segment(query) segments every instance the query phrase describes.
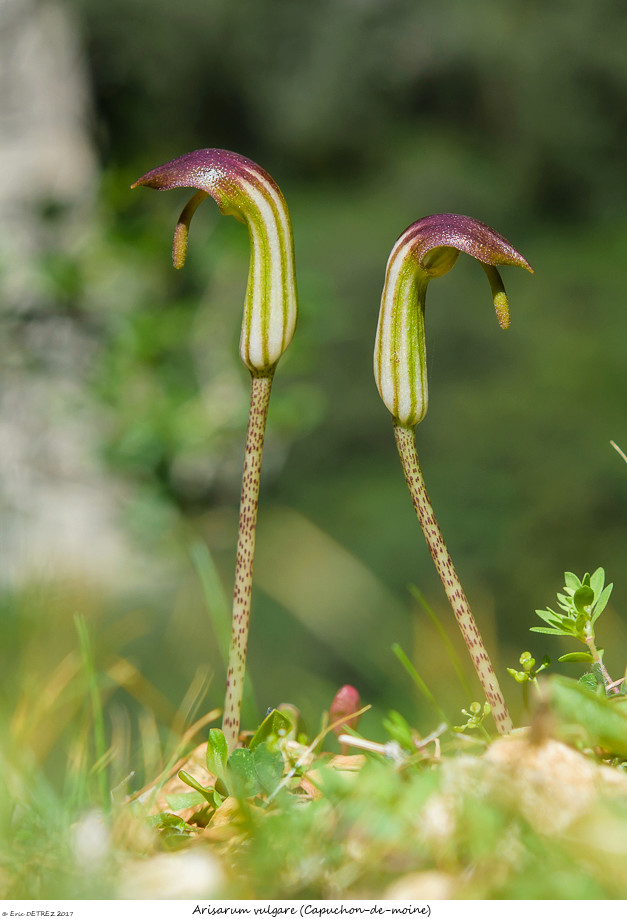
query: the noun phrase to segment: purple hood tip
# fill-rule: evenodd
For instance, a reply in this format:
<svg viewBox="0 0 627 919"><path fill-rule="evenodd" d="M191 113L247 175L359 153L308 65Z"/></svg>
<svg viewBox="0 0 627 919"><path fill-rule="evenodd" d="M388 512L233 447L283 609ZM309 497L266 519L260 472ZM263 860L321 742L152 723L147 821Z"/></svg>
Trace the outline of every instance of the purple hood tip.
<svg viewBox="0 0 627 919"><path fill-rule="evenodd" d="M276 184L268 174L252 160L240 154L225 150L213 148L207 148L194 151L172 160L146 173L133 183L131 189L142 186L163 190L181 187L194 188L211 193L217 184L234 181L243 176L263 178L276 187Z"/></svg>
<svg viewBox="0 0 627 919"><path fill-rule="evenodd" d="M521 267L533 273L533 270L525 258L501 235L485 224L473 218L464 215L450 214L438 214L425 217L410 226L405 232L413 238L421 251L421 258L434 248L441 246L450 246L468 254L491 266L510 265Z"/></svg>

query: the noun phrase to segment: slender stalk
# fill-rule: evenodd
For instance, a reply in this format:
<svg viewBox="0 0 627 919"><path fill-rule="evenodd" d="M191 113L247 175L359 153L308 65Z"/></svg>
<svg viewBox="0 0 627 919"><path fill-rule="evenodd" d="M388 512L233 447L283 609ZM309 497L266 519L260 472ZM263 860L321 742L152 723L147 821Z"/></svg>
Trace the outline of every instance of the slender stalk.
<svg viewBox="0 0 627 919"><path fill-rule="evenodd" d="M251 398L246 440L241 496L235 578L231 640L227 673L227 681L222 728L230 751L236 746L238 740L245 671L250 613L256 529L262 455L274 367L264 374L252 372Z"/></svg>
<svg viewBox="0 0 627 919"><path fill-rule="evenodd" d="M395 421L394 428L396 441L405 477L416 513L425 537L430 552L461 631L492 712L499 733L506 733L512 730L513 725L495 673L468 602L454 567L433 510L421 472L416 448L414 428Z"/></svg>

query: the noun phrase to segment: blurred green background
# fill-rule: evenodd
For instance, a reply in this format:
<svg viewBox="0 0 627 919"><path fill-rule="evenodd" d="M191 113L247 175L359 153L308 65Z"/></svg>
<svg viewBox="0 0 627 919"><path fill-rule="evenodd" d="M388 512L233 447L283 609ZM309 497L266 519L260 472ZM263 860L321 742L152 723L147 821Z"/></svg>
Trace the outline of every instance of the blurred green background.
<svg viewBox="0 0 627 919"><path fill-rule="evenodd" d="M470 214L504 234L530 261L536 274L505 270L513 323L506 334L498 329L483 271L467 257L429 290L427 316L431 407L416 435L427 485L454 560L515 710L519 691L504 673L525 649L556 658L564 649L528 632L535 608L552 604L566 568L581 574L602 565L616 586L599 631L609 671L620 676L625 663L627 467L609 440L626 448L627 234L624 151L627 139L627 14L619 0L428 2L421 0L236 0L75 0L68 7L85 60L99 178L84 228L65 249L53 243L64 209L49 201L40 216L52 241L37 261L38 312L11 317L11 331L59 314L80 326L89 344L81 416L96 429L93 452L102 470L121 490L113 513L126 542L123 566L103 580L74 566L4 583L1 657L4 702L16 738L53 772L65 762L64 745L90 713L81 690L70 688L81 672L73 615L86 615L101 673L106 726L132 749L144 711L153 711L158 728L181 727L193 707L186 693L207 675L211 681L200 711L221 704L225 672L217 640L231 590L249 379L236 352L248 263L248 234L209 202L195 216L185 270L170 267L170 237L187 192L160 195L128 188L140 174L193 148L235 149L260 163L280 184L292 214L300 298L298 334L276 371L264 462L249 662L259 713L284 700L298 705L312 731L338 686L350 681L379 712L395 707L426 731L435 723L389 648L399 641L455 721L466 699L435 629L406 588L417 584L462 653L451 615L413 513L395 451L390 417L378 397L372 374L372 350L386 260L396 237L417 218L437 211ZM378 738L381 718L369 715L363 731Z"/></svg>

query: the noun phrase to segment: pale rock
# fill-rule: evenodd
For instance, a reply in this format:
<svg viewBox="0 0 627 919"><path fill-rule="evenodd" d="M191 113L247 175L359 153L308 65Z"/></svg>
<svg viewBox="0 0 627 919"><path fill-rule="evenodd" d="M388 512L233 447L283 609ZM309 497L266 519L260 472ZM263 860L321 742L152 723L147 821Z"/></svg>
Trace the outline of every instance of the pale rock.
<svg viewBox="0 0 627 919"><path fill-rule="evenodd" d="M118 899L193 899L217 896L224 881L224 874L220 861L205 848L195 848L176 853L159 854L142 861L132 861L124 866L118 884L117 895Z"/></svg>
<svg viewBox="0 0 627 919"><path fill-rule="evenodd" d="M456 883L455 879L444 872L432 870L420 872L415 872L402 876L391 884L382 895L382 899L421 901L452 899L455 895Z"/></svg>

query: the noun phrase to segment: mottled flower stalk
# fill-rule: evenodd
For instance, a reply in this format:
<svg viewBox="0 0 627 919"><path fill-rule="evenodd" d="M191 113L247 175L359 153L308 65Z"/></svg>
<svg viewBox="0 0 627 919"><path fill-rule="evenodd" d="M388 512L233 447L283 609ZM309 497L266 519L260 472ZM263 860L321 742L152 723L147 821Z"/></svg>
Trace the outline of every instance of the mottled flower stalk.
<svg viewBox="0 0 627 919"><path fill-rule="evenodd" d="M428 546L488 701L499 732L508 732L513 726L494 670L443 538L425 487L417 454L414 429L426 414L428 398L425 329L424 324L426 292L429 281L442 276L453 267L461 250L479 260L489 280L498 321L502 328L509 327L509 313L506 295L497 265L516 265L532 271L527 262L504 238L482 223L464 216L445 214L427 217L414 223L399 237L388 260L375 346L374 371L380 395L393 417L396 442L411 498Z"/></svg>
<svg viewBox="0 0 627 919"><path fill-rule="evenodd" d="M223 721L223 729L229 748L233 749L238 740L248 638L261 462L272 381L277 362L293 337L297 315L297 304L292 233L288 210L280 189L266 172L246 157L223 150L207 149L193 152L149 172L133 184L165 190L177 187L196 188L196 192L181 213L174 235L173 264L180 269L185 261L190 220L200 203L209 195L215 199L223 214L234 216L248 227L251 249L250 265L240 342L240 357L252 375L251 399L242 483L231 640Z"/></svg>

